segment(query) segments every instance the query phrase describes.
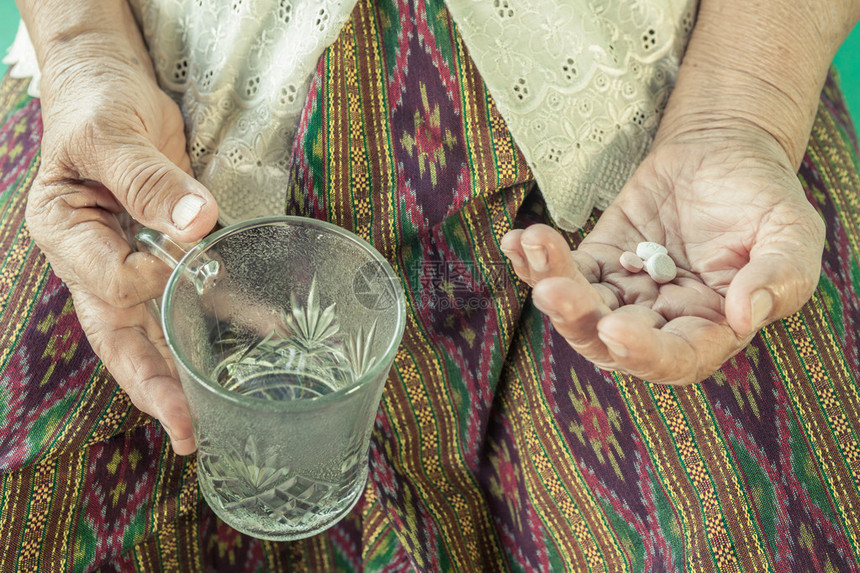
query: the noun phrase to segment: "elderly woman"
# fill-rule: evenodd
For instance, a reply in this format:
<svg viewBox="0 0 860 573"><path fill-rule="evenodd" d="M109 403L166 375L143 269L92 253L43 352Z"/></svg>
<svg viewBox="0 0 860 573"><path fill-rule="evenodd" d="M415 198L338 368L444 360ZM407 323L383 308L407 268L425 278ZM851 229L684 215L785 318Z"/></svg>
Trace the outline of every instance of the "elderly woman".
<svg viewBox="0 0 860 573"><path fill-rule="evenodd" d="M860 555L858 458L860 337L858 173L850 123L828 73L829 61L860 13L860 1L838 0L821 9L802 1L701 0L695 19L692 7L672 2L586 3L424 1L336 3L156 2L20 0L41 67L41 102L23 96L24 83L6 80L2 94L4 290L2 489L0 569L208 570L373 569L851 570ZM283 210L328 220L370 239L400 274L411 317L388 381L373 435L370 482L351 516L319 536L289 545L251 539L224 526L198 498L191 420L158 325L144 305L162 290L168 269L152 256L132 251L119 221L126 216L186 242L201 239L216 224ZM678 278L663 285L621 267L618 257L644 240L664 244L678 267Z"/></svg>

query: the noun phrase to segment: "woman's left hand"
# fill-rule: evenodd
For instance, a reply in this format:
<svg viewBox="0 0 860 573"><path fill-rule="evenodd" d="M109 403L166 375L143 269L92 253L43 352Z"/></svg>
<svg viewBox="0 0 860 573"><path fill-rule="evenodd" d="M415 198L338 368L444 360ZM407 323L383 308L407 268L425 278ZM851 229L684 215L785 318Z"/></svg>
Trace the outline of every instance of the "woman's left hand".
<svg viewBox="0 0 860 573"><path fill-rule="evenodd" d="M753 125L691 132L658 143L576 251L571 252L563 236L546 224L508 232L501 244L519 276L533 286L532 299L572 348L602 368L622 371L652 382L682 385L698 382L714 373L724 362L746 346L758 330L773 321L796 312L810 298L818 282L825 231L822 219L807 200L785 151L770 135ZM633 251L642 240L664 244L678 267L678 277L668 284L656 284L645 271L633 274L623 269L618 260L623 251Z"/></svg>

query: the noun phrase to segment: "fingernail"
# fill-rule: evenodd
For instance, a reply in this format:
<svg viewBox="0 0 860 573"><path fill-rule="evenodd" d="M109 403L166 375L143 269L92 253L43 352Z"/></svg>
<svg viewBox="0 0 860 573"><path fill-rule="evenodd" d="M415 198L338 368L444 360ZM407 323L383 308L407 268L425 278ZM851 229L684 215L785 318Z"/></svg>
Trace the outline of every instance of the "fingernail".
<svg viewBox="0 0 860 573"><path fill-rule="evenodd" d="M625 357L629 354L629 350L626 346L621 343L598 332L598 336L600 339L613 355L620 357Z"/></svg>
<svg viewBox="0 0 860 573"><path fill-rule="evenodd" d="M174 440L173 441L173 436L170 428L164 421L164 420L160 418L156 418L156 419L159 423L167 436L168 440L172 443Z"/></svg>
<svg viewBox="0 0 860 573"><path fill-rule="evenodd" d="M168 415L165 411L161 411L157 419L167 434L171 443L177 443L186 440L189 436L182 438L177 436L173 426L166 422L167 419L171 418L175 421L179 418L184 418L190 420L187 412L180 412L174 411Z"/></svg>
<svg viewBox="0 0 860 573"><path fill-rule="evenodd" d="M773 305L773 300L771 294L764 288L753 293L750 300L751 310L751 328L757 329L762 327L772 311Z"/></svg>
<svg viewBox="0 0 860 573"><path fill-rule="evenodd" d="M525 262L523 258L515 251L510 250L502 249L502 251L511 261L514 265L519 266L525 266Z"/></svg>
<svg viewBox="0 0 860 573"><path fill-rule="evenodd" d="M522 245L527 259L531 267L534 271L541 272L547 269L548 263L547 255L545 249L541 246L532 246Z"/></svg>
<svg viewBox="0 0 860 573"><path fill-rule="evenodd" d="M558 322L564 322L564 317L560 314L554 311L547 310L540 305L537 301L533 299L533 302L535 306L540 312L544 314L552 320Z"/></svg>
<svg viewBox="0 0 860 573"><path fill-rule="evenodd" d="M184 229L196 218L205 202L203 198L197 195L189 194L180 199L173 209L172 216L173 223L176 228L180 230Z"/></svg>

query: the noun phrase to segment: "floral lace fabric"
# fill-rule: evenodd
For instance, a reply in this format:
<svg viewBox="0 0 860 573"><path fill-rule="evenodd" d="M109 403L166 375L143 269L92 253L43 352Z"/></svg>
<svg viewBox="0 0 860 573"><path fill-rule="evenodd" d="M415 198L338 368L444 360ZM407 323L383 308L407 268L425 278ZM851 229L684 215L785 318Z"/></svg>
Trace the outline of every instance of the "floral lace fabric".
<svg viewBox="0 0 860 573"><path fill-rule="evenodd" d="M675 79L686 42L694 24L696 0L637 0L626 2L607 0L447 0L447 5L498 108L533 171L552 217L561 227L571 230L582 227L593 207L606 208L623 186L648 151Z"/></svg>
<svg viewBox="0 0 860 573"><path fill-rule="evenodd" d="M189 152L194 173L211 191L218 202L221 222L227 224L257 216L281 213L284 207L291 147L316 63L325 48L334 41L351 12L356 0L131 0L132 5L147 41L160 83L180 104L186 121Z"/></svg>
<svg viewBox="0 0 860 573"><path fill-rule="evenodd" d="M695 18L696 0L449 0L445 1L496 104L533 171L554 221L566 229L580 228L594 206L605 208L615 197L649 149ZM130 0L147 40L161 85L179 101L187 122L189 151L195 175L212 191L219 203L222 224L227 224L255 216L281 212L288 181L288 160L299 118L318 57L336 38L355 5L355 0ZM9 54L25 62L28 39L19 37Z"/></svg>

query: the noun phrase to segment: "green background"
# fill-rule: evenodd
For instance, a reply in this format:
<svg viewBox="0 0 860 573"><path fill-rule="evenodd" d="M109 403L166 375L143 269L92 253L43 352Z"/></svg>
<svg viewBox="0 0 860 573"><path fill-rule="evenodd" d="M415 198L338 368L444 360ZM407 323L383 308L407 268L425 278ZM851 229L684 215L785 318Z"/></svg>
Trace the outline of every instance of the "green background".
<svg viewBox="0 0 860 573"><path fill-rule="evenodd" d="M860 125L860 24L853 31L835 58L835 63L840 75L844 94L856 125ZM10 0L0 0L0 55L5 55L5 48L9 46L14 38L18 22L18 14L14 2ZM0 73L5 73L6 67L0 63Z"/></svg>

